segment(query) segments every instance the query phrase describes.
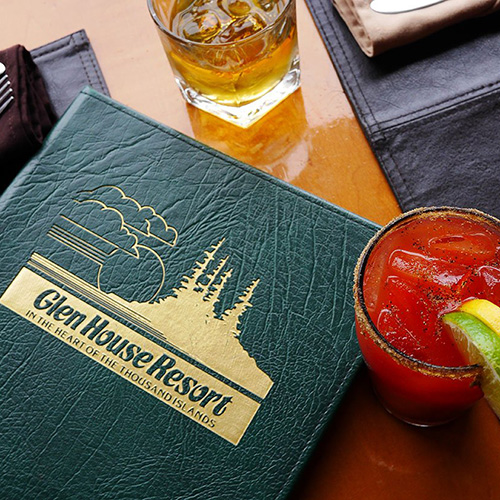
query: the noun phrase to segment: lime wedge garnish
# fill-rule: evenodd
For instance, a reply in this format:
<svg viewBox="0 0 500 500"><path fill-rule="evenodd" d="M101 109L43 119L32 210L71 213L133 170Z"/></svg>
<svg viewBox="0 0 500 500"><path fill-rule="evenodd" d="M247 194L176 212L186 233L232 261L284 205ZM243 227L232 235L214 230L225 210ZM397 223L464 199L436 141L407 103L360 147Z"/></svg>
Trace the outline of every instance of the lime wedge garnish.
<svg viewBox="0 0 500 500"><path fill-rule="evenodd" d="M443 322L448 326L459 348L470 364L478 364L482 366L483 370L480 383L483 392L490 405L500 419L500 335L484 322L468 312L459 311L446 314L442 318Z"/></svg>

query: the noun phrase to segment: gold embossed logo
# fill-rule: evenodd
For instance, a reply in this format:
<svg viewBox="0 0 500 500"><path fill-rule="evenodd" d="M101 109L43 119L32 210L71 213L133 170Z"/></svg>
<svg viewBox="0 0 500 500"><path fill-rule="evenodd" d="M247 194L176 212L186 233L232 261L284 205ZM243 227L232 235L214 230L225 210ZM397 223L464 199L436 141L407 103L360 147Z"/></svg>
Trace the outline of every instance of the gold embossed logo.
<svg viewBox="0 0 500 500"><path fill-rule="evenodd" d="M161 249L178 247L179 234L153 207L142 205L116 186L101 186L93 190L79 192L69 213L60 215L46 235L58 246L48 257L34 252L0 299L2 304L188 417L234 444L238 443L274 383L241 344L245 313L252 305L251 300L259 284L259 278L247 283L231 305L221 300L234 272L229 266L229 256L223 253L224 238L204 250L186 271L179 273L177 284L166 290L167 269Z"/></svg>

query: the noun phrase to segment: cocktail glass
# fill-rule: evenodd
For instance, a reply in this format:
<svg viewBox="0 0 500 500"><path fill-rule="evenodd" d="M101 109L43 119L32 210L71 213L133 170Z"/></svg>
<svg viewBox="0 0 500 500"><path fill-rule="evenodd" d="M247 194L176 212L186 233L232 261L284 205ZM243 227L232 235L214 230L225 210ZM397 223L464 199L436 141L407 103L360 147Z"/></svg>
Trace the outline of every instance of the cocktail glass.
<svg viewBox="0 0 500 500"><path fill-rule="evenodd" d="M300 71L297 38L295 0L191 0L148 0L148 5L179 88L186 101L201 109L244 128L250 126L298 88L300 84ZM196 19L204 31L188 39L173 31L179 5L186 6L185 11L189 16L191 7L197 14ZM213 35L218 29L212 30L212 25L220 26L229 23L224 32ZM200 12L211 17L200 21ZM225 18L220 23L214 12ZM267 11L275 13L267 17Z"/></svg>
<svg viewBox="0 0 500 500"><path fill-rule="evenodd" d="M485 225L500 229L500 220L476 210L444 207L430 207L411 211L399 216L378 232L369 242L360 256L355 272L354 289L356 328L357 335L362 354L369 370L375 391L385 408L396 417L411 424L422 426L430 426L442 424L455 418L481 398L482 394L479 384L481 369L478 365L460 366L440 366L421 361L404 353L392 345L377 328L368 311L365 299L363 286L365 271L372 252L392 231L420 218L432 217L438 215L460 217Z"/></svg>

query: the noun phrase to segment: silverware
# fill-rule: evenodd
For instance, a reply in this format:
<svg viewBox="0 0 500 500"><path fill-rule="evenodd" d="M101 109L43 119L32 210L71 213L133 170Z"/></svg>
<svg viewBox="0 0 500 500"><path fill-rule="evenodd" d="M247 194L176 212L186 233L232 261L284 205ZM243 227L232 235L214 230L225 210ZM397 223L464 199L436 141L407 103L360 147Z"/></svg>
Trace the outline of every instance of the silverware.
<svg viewBox="0 0 500 500"><path fill-rule="evenodd" d="M373 0L370 4L371 9L378 13L389 14L396 14L425 8L446 1L444 0Z"/></svg>
<svg viewBox="0 0 500 500"><path fill-rule="evenodd" d="M4 64L0 63L0 116L14 100L13 91L11 87L11 84L6 73L6 69Z"/></svg>

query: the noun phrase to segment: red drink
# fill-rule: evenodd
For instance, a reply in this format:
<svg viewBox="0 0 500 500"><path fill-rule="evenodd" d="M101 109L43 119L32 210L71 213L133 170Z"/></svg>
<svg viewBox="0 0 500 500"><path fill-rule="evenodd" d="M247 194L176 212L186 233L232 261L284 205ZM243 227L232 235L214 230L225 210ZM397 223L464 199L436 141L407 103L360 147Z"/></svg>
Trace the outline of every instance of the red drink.
<svg viewBox="0 0 500 500"><path fill-rule="evenodd" d="M477 211L441 208L417 210L401 216L378 233L368 245L360 258L356 274L355 299L358 340L365 360L370 369L375 388L389 411L405 421L420 425L434 425L452 419L482 396L478 381L480 367L468 365L440 320L443 314L456 310L461 303L471 298L483 298L500 305L500 221Z"/></svg>

